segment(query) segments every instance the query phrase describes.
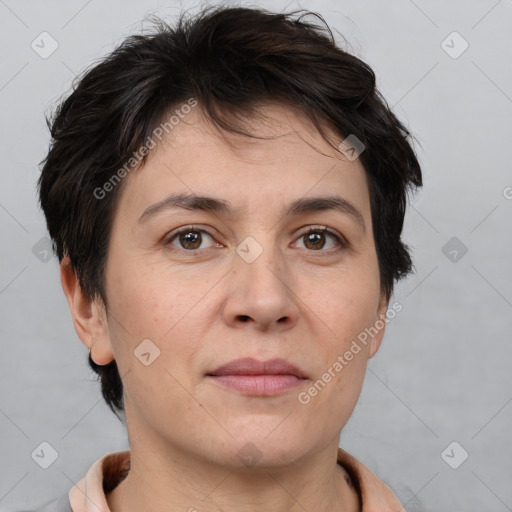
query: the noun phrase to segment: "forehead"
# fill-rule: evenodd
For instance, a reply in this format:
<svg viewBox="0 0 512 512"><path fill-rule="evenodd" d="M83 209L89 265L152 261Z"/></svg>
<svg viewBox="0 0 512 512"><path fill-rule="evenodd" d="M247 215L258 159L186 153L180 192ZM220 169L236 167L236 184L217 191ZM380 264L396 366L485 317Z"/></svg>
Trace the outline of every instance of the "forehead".
<svg viewBox="0 0 512 512"><path fill-rule="evenodd" d="M238 212L267 209L280 203L290 203L299 197L337 195L347 198L361 210L370 210L366 174L358 158L351 161L330 145L299 110L279 104L266 104L259 109L256 116L245 119L242 128L254 137L218 130L206 117L199 106L178 117L161 141L157 140L144 166L127 176L129 182L124 184L120 208L129 205L131 213L140 212L150 204L162 200L172 192L222 198L238 208ZM330 132L335 146L343 139Z"/></svg>

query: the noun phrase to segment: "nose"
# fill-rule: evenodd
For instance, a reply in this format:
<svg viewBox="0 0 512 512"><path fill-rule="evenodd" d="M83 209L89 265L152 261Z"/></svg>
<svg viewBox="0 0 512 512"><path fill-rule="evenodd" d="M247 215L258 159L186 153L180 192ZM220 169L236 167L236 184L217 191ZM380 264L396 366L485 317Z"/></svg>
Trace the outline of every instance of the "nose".
<svg viewBox="0 0 512 512"><path fill-rule="evenodd" d="M238 328L249 325L255 330L263 332L273 330L281 332L291 329L297 322L299 317L298 298L294 291L293 275L286 262L285 258L278 249L274 250L265 250L253 260L244 258L243 252L235 254L234 267L230 273L226 288L226 297L223 310L224 321L228 326Z"/></svg>

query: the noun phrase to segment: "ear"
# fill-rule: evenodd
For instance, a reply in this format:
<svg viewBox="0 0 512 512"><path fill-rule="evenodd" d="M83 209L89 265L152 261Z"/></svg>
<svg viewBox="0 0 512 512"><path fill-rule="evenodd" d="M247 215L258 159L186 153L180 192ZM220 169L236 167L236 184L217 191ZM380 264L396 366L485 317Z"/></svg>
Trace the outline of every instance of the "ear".
<svg viewBox="0 0 512 512"><path fill-rule="evenodd" d="M381 292L381 296L379 302L376 314L375 322L373 327L379 331L372 337L372 339L370 343L369 358L372 358L377 352L381 344L384 335L386 323L385 321L386 317L386 312L388 307L389 301L384 292Z"/></svg>
<svg viewBox="0 0 512 512"><path fill-rule="evenodd" d="M78 278L71 264L68 255L62 261L60 265L60 274L62 287L68 301L70 308L75 329L83 344L90 349L91 357L96 364L101 365L105 365L111 362L115 358L111 345L107 321L106 312L102 301L88 298L81 288Z"/></svg>

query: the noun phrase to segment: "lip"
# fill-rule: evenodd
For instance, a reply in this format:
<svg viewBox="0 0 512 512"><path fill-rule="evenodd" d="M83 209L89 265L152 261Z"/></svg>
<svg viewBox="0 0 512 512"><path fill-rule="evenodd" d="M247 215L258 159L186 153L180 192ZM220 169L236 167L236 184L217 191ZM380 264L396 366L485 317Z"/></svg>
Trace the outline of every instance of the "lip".
<svg viewBox="0 0 512 512"><path fill-rule="evenodd" d="M277 358L264 361L260 361L252 358L243 358L235 360L223 365L208 373L207 377L220 385L237 390L244 394L255 396L270 396L282 393L298 386L307 378L302 370L296 366L281 358Z"/></svg>
<svg viewBox="0 0 512 512"><path fill-rule="evenodd" d="M299 378L306 378L305 374L296 366L281 358L276 358L264 361L260 361L253 358L243 358L234 360L223 365L208 373L208 375L213 376L240 375L293 375Z"/></svg>

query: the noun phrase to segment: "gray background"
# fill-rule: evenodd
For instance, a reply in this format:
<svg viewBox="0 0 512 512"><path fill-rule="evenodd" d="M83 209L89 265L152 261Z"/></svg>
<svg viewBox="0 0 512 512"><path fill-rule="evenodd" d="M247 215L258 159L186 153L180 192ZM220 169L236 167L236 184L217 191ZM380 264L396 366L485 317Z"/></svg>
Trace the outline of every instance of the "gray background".
<svg viewBox="0 0 512 512"><path fill-rule="evenodd" d="M512 378L509 365L512 358L512 248L510 224L512 217L511 129L512 109L512 0L460 1L324 1L289 3L290 8L304 7L321 13L332 27L348 38L353 51L375 69L381 91L418 140L417 150L424 170L424 188L411 199L404 235L414 254L416 273L397 286L393 300L403 303L403 310L388 326L380 353L371 361L360 401L342 434L341 445L356 456L398 493L408 510L498 512L512 510ZM0 0L0 35L2 62L0 69L1 152L0 223L1 228L0 291L2 354L0 361L0 512L39 505L68 490L96 459L109 452L128 448L125 428L101 400L99 388L87 366L87 351L77 338L60 284L56 257L46 261L44 220L36 202L35 181L50 138L43 116L69 87L75 75L104 55L129 34L140 31L142 17L152 11L169 18L181 8L177 2L75 0L66 2ZM45 471L30 456L44 440L58 451L58 459ZM44 60L30 45L45 30L58 42L58 49ZM252 4L282 10L287 2L256 2ZM449 34L456 30L470 46L462 55L463 41ZM459 464L465 449L470 457L456 469L449 466ZM454 449L441 454L452 441L459 443Z"/></svg>

